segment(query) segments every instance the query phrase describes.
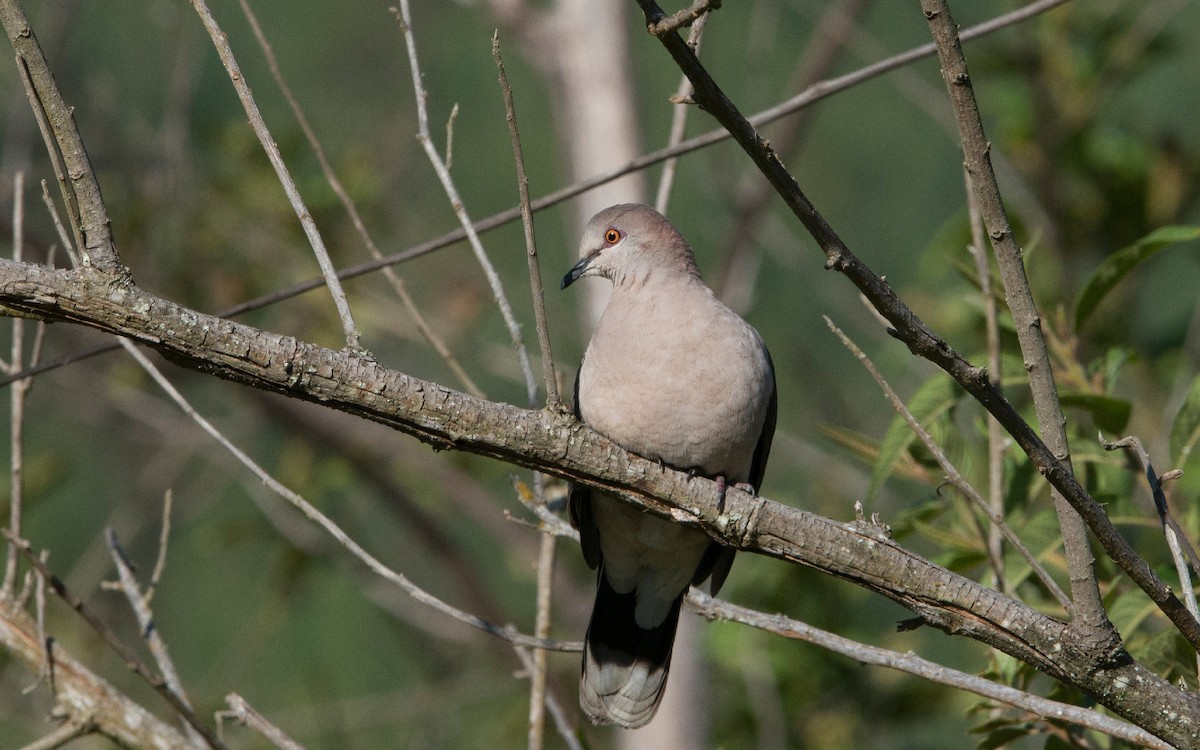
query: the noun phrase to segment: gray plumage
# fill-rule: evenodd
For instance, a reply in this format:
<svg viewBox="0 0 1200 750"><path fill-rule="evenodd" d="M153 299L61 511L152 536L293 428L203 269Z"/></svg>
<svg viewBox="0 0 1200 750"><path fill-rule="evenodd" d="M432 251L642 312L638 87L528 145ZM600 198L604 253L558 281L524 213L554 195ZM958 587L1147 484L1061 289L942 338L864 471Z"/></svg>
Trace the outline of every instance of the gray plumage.
<svg viewBox="0 0 1200 750"><path fill-rule="evenodd" d="M583 276L601 276L613 282L613 293L586 350L576 381L575 411L578 418L625 449L681 470L759 489L775 425L776 399L772 361L757 331L717 299L700 277L690 246L670 221L646 205L620 204L601 211L587 225L579 248L579 261L562 280L564 288ZM598 591L586 639L580 688L580 705L594 723L636 728L651 721L665 685L681 602L688 586L711 578L711 591L719 590L733 560L733 550L719 546L704 534L641 511L612 497L573 485L569 502L571 521L580 531L585 561L598 571Z"/></svg>

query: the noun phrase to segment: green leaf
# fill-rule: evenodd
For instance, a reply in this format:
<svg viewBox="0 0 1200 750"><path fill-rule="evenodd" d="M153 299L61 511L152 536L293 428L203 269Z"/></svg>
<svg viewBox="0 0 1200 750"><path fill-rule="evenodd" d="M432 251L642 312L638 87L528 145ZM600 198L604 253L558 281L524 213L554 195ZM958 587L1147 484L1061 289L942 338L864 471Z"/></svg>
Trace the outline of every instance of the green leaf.
<svg viewBox="0 0 1200 750"><path fill-rule="evenodd" d="M1111 621L1126 638L1130 638L1146 619L1157 611L1157 606L1151 602L1140 592L1135 592L1124 591L1108 607L1109 616Z"/></svg>
<svg viewBox="0 0 1200 750"><path fill-rule="evenodd" d="M1020 536L1026 547L1033 555L1035 560L1042 562L1052 574L1057 566L1056 562L1061 556L1059 552L1062 543L1061 530L1056 512L1049 508L1039 508L1029 519L1023 519L1018 516L1009 519L1009 523L1020 530ZM1010 546L1005 545L1005 563L1009 584L1015 587L1023 584L1034 575L1032 569L1022 555ZM1043 594L1041 582L1035 582L1039 590L1039 595Z"/></svg>
<svg viewBox="0 0 1200 750"><path fill-rule="evenodd" d="M1044 750L1075 750L1078 746L1067 742L1057 735L1048 735L1044 746Z"/></svg>
<svg viewBox="0 0 1200 750"><path fill-rule="evenodd" d="M1200 439L1200 377L1197 377L1191 384L1184 403L1175 417L1170 436L1170 452L1173 467L1183 467L1189 455Z"/></svg>
<svg viewBox="0 0 1200 750"><path fill-rule="evenodd" d="M1063 406L1081 408L1089 412L1096 426L1101 430L1108 433L1117 433L1123 430L1128 422L1131 410L1131 404L1126 400L1095 394L1072 392L1060 393L1060 400Z"/></svg>
<svg viewBox="0 0 1200 750"><path fill-rule="evenodd" d="M1030 725L1000 729L990 733L976 745L978 750L998 750L1007 746L1019 739L1027 736L1032 733Z"/></svg>
<svg viewBox="0 0 1200 750"><path fill-rule="evenodd" d="M918 423L927 428L932 421L945 412L961 397L962 393L955 381L943 375L937 375L918 388L907 405L909 410ZM867 498L868 503L874 500L902 454L912 443L916 436L902 416L898 414L891 423L879 448L879 455L874 468Z"/></svg>
<svg viewBox="0 0 1200 750"><path fill-rule="evenodd" d="M1174 244L1200 238L1200 227L1174 225L1161 227L1130 245L1110 255L1093 273L1084 286L1075 304L1075 330L1081 330L1086 320L1112 288L1138 265L1161 250Z"/></svg>

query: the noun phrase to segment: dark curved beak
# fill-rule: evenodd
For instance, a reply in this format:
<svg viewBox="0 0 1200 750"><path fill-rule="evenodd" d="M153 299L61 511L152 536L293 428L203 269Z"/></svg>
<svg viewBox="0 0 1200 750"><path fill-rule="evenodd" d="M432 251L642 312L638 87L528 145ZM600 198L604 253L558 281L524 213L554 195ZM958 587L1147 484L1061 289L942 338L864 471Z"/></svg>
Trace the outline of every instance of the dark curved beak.
<svg viewBox="0 0 1200 750"><path fill-rule="evenodd" d="M598 253L591 253L576 263L564 276L561 283L560 289L564 289L583 276L593 260L597 257Z"/></svg>

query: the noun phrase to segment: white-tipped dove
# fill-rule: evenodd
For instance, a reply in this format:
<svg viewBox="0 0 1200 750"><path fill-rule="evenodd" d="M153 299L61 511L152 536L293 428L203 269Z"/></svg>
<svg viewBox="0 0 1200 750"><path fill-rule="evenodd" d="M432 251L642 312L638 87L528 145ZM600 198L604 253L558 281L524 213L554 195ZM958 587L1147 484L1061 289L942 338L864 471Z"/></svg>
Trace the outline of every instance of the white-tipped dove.
<svg viewBox="0 0 1200 750"><path fill-rule="evenodd" d="M720 483L760 487L776 422L776 388L771 358L757 331L716 298L700 277L690 245L667 219L647 205L623 204L604 209L589 221L580 243L579 260L563 278L562 288L587 275L611 280L614 290L587 348L576 379L574 407L577 418L625 449L683 471L714 478ZM598 590L586 637L580 688L580 705L594 723L636 728L650 722L663 694L683 595L689 586L708 580L715 595L732 565L733 550L716 543L700 531L669 522L605 494L573 484L569 501L570 520L580 533L585 561L598 571Z"/></svg>

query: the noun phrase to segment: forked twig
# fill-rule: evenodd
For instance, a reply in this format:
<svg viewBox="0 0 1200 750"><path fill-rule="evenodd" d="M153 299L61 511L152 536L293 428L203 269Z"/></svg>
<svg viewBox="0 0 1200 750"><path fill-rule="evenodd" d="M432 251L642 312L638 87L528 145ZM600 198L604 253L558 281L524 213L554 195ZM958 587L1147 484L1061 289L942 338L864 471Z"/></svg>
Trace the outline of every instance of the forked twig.
<svg viewBox="0 0 1200 750"><path fill-rule="evenodd" d="M684 102L689 99L692 90L690 82L686 75L681 75L675 94L672 98L673 104L672 119L667 143L668 147L676 146L682 142L690 107ZM679 162L679 157L675 156L664 161L653 207L666 216L668 204ZM697 17L690 28L687 43L699 54L703 31L709 17L707 13Z"/></svg>
<svg viewBox="0 0 1200 750"><path fill-rule="evenodd" d="M647 30L657 37L677 30L683 27L695 24L707 18L709 13L721 7L723 0L693 0L692 5L675 13L671 16L647 25Z"/></svg>
<svg viewBox="0 0 1200 750"><path fill-rule="evenodd" d="M53 573L39 555L34 554L26 542L11 535L6 528L0 530L11 543L16 545L26 560L46 582L54 593L81 616L117 655L125 662L126 666L160 694L166 701L203 739L213 750L226 750L225 745L199 719L182 698L168 685L167 681L147 667L86 604Z"/></svg>
<svg viewBox="0 0 1200 750"><path fill-rule="evenodd" d="M371 236L355 204L330 163L320 142L282 73L273 50L247 0L239 0L241 7L262 50L272 76L294 115L319 164L326 181L341 203L369 254L378 261L384 256ZM380 269L413 321L419 333L443 360L468 393L483 399L484 394L443 341L432 328L417 306L405 283L392 266L385 266Z"/></svg>
<svg viewBox="0 0 1200 750"><path fill-rule="evenodd" d="M167 686L179 699L184 705L191 709L191 705L165 642L160 631L156 626L147 595L143 594L132 568L114 530L110 527L105 529L105 539L118 574L119 581L114 588L119 589L125 596L136 617L140 632L157 664ZM183 728L196 740L200 738L186 721Z"/></svg>
<svg viewBox="0 0 1200 750"><path fill-rule="evenodd" d="M303 746L293 740L279 728L270 722L251 706L238 693L232 693L225 697L229 709L216 713L217 721L233 720L256 731L280 750L304 750Z"/></svg>
<svg viewBox="0 0 1200 750"><path fill-rule="evenodd" d="M422 146L438 178L474 254L484 273L513 343L524 380L529 404L537 403L537 384L519 325L516 321L500 278L486 252L445 163L433 143L428 123L427 94L423 84L412 27L411 13L408 0L400 0L398 8L392 9L397 18L408 55L418 119L417 139Z"/></svg>

